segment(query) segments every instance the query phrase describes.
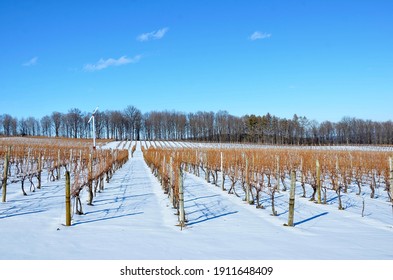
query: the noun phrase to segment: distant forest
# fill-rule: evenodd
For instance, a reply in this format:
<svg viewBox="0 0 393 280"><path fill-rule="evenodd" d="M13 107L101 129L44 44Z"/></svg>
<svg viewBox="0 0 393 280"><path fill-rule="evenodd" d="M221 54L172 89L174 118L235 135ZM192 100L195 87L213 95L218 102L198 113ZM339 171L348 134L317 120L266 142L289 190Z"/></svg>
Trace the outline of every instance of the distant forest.
<svg viewBox="0 0 393 280"><path fill-rule="evenodd" d="M128 106L123 111L117 110L98 111L95 115L95 122L97 138L117 139L150 140L187 140L217 142L248 142L255 143L297 145L379 144L393 144L393 121L379 122L348 117L344 117L338 122L325 121L320 123L295 114L292 119L281 118L268 113L264 115L247 115L240 117L231 115L226 111L211 112L201 111L194 113L186 113L175 111L154 111L143 113L134 106ZM84 112L76 108L72 108L67 113L55 112L40 119L32 117L18 119L8 114L0 114L0 136L35 136L85 138L92 138L92 126L88 122L92 114Z"/></svg>

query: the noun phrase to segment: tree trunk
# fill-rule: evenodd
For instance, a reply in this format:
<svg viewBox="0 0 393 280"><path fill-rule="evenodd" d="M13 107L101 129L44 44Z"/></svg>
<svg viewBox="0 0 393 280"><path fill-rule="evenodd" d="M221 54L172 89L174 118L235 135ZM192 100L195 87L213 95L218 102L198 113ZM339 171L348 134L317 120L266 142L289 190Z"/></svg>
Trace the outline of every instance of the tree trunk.
<svg viewBox="0 0 393 280"><path fill-rule="evenodd" d="M104 175L101 175L100 179L100 183L99 190L101 193L104 189Z"/></svg>
<svg viewBox="0 0 393 280"><path fill-rule="evenodd" d="M312 184L311 186L313 190L313 192L311 196L310 201L315 201L315 196L317 191L317 187L315 183L315 185Z"/></svg>
<svg viewBox="0 0 393 280"><path fill-rule="evenodd" d="M76 208L75 213L78 215L83 215L82 206L82 205L79 194L75 196L75 205L76 203L75 210Z"/></svg>
<svg viewBox="0 0 393 280"><path fill-rule="evenodd" d="M25 177L23 177L21 181L21 186L22 192L24 196L27 196L27 194L24 189L24 185Z"/></svg>

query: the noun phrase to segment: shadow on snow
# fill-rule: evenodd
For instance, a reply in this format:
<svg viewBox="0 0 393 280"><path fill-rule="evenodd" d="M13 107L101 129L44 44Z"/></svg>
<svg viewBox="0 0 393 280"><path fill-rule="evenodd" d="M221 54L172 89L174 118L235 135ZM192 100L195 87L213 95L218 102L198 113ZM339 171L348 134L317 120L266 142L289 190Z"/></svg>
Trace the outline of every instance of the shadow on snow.
<svg viewBox="0 0 393 280"><path fill-rule="evenodd" d="M238 211L234 211L232 212L224 213L222 214L210 217L202 216L199 217L190 222L187 223L188 226L204 222L215 219L225 216L234 214L238 213ZM202 220L197 220L202 217L206 217L206 218Z"/></svg>
<svg viewBox="0 0 393 280"><path fill-rule="evenodd" d="M37 211L32 211L20 213L15 213L5 214L5 216L1 217L0 218L1 219L3 219L12 217L17 216L21 216L25 215L38 213L43 212L45 212L45 210L35 210Z"/></svg>
<svg viewBox="0 0 393 280"><path fill-rule="evenodd" d="M90 220L82 221L80 221L72 223L72 227L73 226L84 224L96 222L108 220L119 218L130 216L139 215L145 213L143 212L137 212L135 213L125 214L116 216L106 217L99 218Z"/></svg>
<svg viewBox="0 0 393 280"><path fill-rule="evenodd" d="M325 212L321 213L317 215L311 217L301 221L294 223L294 227L295 226L308 222L312 220L328 214L330 212Z"/></svg>

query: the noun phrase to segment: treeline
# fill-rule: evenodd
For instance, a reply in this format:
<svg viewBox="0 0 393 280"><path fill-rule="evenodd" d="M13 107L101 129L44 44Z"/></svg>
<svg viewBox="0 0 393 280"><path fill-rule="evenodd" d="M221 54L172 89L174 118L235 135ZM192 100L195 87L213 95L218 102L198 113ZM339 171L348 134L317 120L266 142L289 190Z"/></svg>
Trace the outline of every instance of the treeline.
<svg viewBox="0 0 393 280"><path fill-rule="evenodd" d="M275 144L305 145L372 144L393 144L393 121L379 122L348 117L344 117L338 122L325 121L321 123L296 115L291 119L277 117L268 113L262 116L256 115L234 116L225 111L211 112L201 111L194 113L186 113L175 111L152 111L144 114L137 108L131 105L122 110L115 110L99 111L95 114L96 138L118 139L149 140L188 140L218 142L245 142ZM40 119L32 117L18 119L8 114L0 114L0 135L7 136L36 136L82 138L92 138L89 121L91 114L76 108L72 108L67 113L55 112Z"/></svg>

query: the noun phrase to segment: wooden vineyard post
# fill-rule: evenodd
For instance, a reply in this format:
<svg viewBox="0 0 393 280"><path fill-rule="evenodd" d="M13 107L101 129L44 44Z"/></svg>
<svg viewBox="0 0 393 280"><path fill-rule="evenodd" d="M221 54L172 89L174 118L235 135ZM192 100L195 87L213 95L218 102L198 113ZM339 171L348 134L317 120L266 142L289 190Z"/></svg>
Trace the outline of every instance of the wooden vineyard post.
<svg viewBox="0 0 393 280"><path fill-rule="evenodd" d="M71 226L71 197L70 192L71 194L70 185L70 172L68 171L67 170L65 175L66 177L66 186L65 190L66 202L66 226Z"/></svg>
<svg viewBox="0 0 393 280"><path fill-rule="evenodd" d="M179 225L181 228L185 227L185 216L184 204L184 200L183 181L183 173L181 167L181 163L178 168L179 176Z"/></svg>
<svg viewBox="0 0 393 280"><path fill-rule="evenodd" d="M304 184L305 179L304 181L303 165L303 158L302 156L300 165L301 179L301 185L303 190L303 194L302 197L306 197L306 192Z"/></svg>
<svg viewBox="0 0 393 280"><path fill-rule="evenodd" d="M8 172L9 162L11 147L8 147L7 153L5 154L4 165L4 171L2 185L2 202L6 202L6 196L7 186Z"/></svg>
<svg viewBox="0 0 393 280"><path fill-rule="evenodd" d="M249 178L249 172L248 168L249 170L248 163L248 158L246 157L245 159L246 163L245 172L246 172L245 176L246 184L246 195L245 199L248 204L250 200L250 195Z"/></svg>
<svg viewBox="0 0 393 280"><path fill-rule="evenodd" d="M172 204L173 204L174 198L174 192L173 187L174 183L173 168L173 157L171 154L170 158L169 175L169 190L168 188L169 193L169 197Z"/></svg>
<svg viewBox="0 0 393 280"><path fill-rule="evenodd" d="M61 172L60 162L61 160L61 156L60 152L61 153L60 149L58 149L58 153L57 166L57 176L56 180L60 180L61 178L60 172Z"/></svg>
<svg viewBox="0 0 393 280"><path fill-rule="evenodd" d="M393 202L393 158L391 157L389 158L390 176L390 193L392 204Z"/></svg>
<svg viewBox="0 0 393 280"><path fill-rule="evenodd" d="M280 191L280 162L279 164L280 160L280 158L277 154L276 159L276 169L277 175L276 173L277 178L277 182L276 185L277 183L276 187L277 191Z"/></svg>
<svg viewBox="0 0 393 280"><path fill-rule="evenodd" d="M224 185L225 183L225 176L224 169L223 156L223 152L221 151L220 157L221 163L221 167L220 165L222 176L222 180L221 187L222 191L225 191L226 190Z"/></svg>
<svg viewBox="0 0 393 280"><path fill-rule="evenodd" d="M70 149L70 153L69 164L69 170L71 171L72 170L73 156L73 149Z"/></svg>
<svg viewBox="0 0 393 280"><path fill-rule="evenodd" d="M205 173L205 179L207 183L210 183L210 171L208 166L207 157L207 151L206 153L205 151L204 155L203 159L204 157Z"/></svg>
<svg viewBox="0 0 393 280"><path fill-rule="evenodd" d="M316 177L317 193L317 203L320 204L321 204L321 189L320 172L320 167L319 160L317 160L316 163Z"/></svg>
<svg viewBox="0 0 393 280"><path fill-rule="evenodd" d="M166 165L166 157L164 154L162 165L162 169L161 184L164 189L165 189L165 181Z"/></svg>
<svg viewBox="0 0 393 280"><path fill-rule="evenodd" d="M289 226L293 227L294 225L294 215L295 197L296 179L296 172L297 171L293 170L291 172L291 185L290 190L289 207L288 222L287 226Z"/></svg>
<svg viewBox="0 0 393 280"><path fill-rule="evenodd" d="M38 175L37 173L38 184L37 189L41 189L41 181L42 165L42 154L40 151L38 161Z"/></svg>
<svg viewBox="0 0 393 280"><path fill-rule="evenodd" d="M245 171L246 175L245 173L246 185L246 195L245 199L247 203L250 199L250 193L249 189L250 190L248 186L248 160L243 153L243 158L245 158L246 162L246 166L244 171Z"/></svg>
<svg viewBox="0 0 393 280"><path fill-rule="evenodd" d="M199 164L198 155L198 151L196 148L195 153L195 174L198 178L199 176Z"/></svg>

